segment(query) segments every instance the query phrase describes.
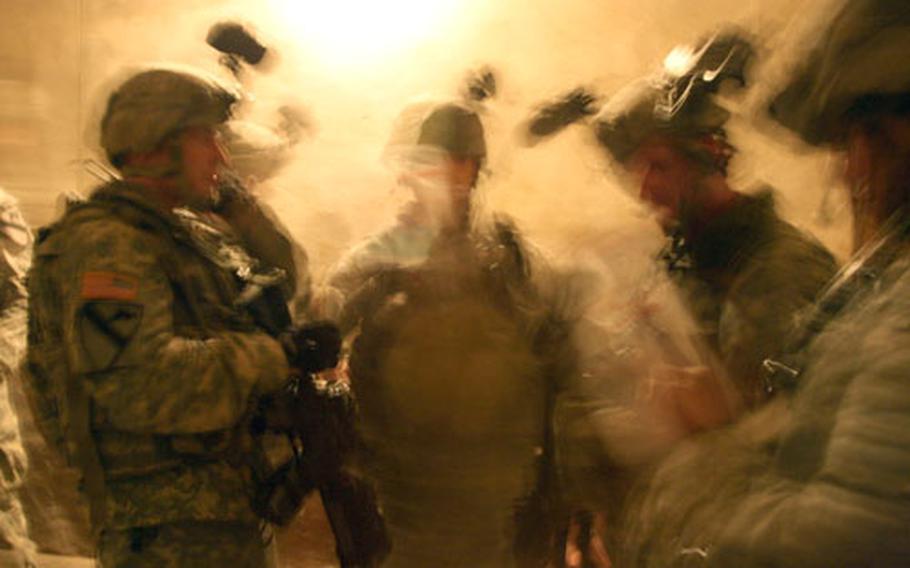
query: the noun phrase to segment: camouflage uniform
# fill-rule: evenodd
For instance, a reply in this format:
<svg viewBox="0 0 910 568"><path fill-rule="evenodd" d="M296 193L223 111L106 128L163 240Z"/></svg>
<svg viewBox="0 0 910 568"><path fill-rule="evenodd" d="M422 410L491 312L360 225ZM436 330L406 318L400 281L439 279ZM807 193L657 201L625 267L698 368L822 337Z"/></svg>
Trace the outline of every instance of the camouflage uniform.
<svg viewBox="0 0 910 568"><path fill-rule="evenodd" d="M792 401L780 399L728 430L720 431L678 449L661 464L636 506L630 509L628 538L620 566L746 566L903 566L910 560L907 532L910 516L903 474L910 465L907 418L910 403L906 381L908 308L906 299L910 289L910 261L907 256L907 225L891 232L875 254L859 256L842 271L855 281L824 295L819 310L835 310L803 355L804 370Z"/></svg>
<svg viewBox="0 0 910 568"><path fill-rule="evenodd" d="M250 508L242 427L252 396L279 388L287 378L288 366L281 344L256 328L248 315L236 307L241 288L236 269L236 249L219 245L230 240L189 211L164 211L143 198L143 188L119 182L98 189L87 203L70 208L61 221L41 232L30 277L29 365L34 383L33 402L37 422L81 469L95 516L96 530L101 530L100 555L103 565L131 565L145 549L174 557L173 565L216 565L200 561L197 548L184 546L197 538L177 527L189 524L223 536L223 542L235 548L210 552L226 558L231 549L241 566L266 566L266 548L259 539L258 522ZM238 532L256 537L255 542L227 537ZM155 563L141 554L145 566Z"/></svg>
<svg viewBox="0 0 910 568"><path fill-rule="evenodd" d="M28 537L28 527L18 493L26 475L27 458L20 436L19 421L10 400L10 381L14 381L24 349L26 304L24 278L30 259L32 235L19 210L13 197L0 190L0 248L3 256L0 265L0 543L5 547L11 547L21 557L17 560L23 564L34 563L35 545Z"/></svg>
<svg viewBox="0 0 910 568"><path fill-rule="evenodd" d="M439 235L424 227L398 226L374 239L343 262L331 281L348 292L341 321L361 327L350 356L352 382L359 401L367 450L363 463L376 484L393 543L387 566L512 566L516 510L531 492L538 475L536 459L548 431L546 400L561 389L571 362L557 311L538 286L543 267L535 264L512 226L499 223L467 234Z"/></svg>
<svg viewBox="0 0 910 568"><path fill-rule="evenodd" d="M890 140L892 147L882 150L883 139L875 139L868 154L858 157L869 162L870 185L863 190L881 200L895 199L895 208L886 210L889 219L874 219L875 231L820 297L802 332L799 382L791 400L781 399L734 427L680 448L659 468L646 494L629 519L633 529L624 564L630 566L852 567L905 566L910 562L910 505L905 474L910 468L910 332L910 219L907 186L907 140ZM777 120L810 143L821 146L840 141L852 146L875 129L897 124L905 129L910 119L910 64L896 56L910 48L910 6L901 0L856 0L842 4L803 69L799 69L772 107ZM849 163L858 158L849 151Z"/></svg>
<svg viewBox="0 0 910 568"><path fill-rule="evenodd" d="M767 396L762 364L765 358L782 353L800 312L811 304L824 285L836 272L836 264L830 253L816 241L777 216L771 193L767 191L753 195L742 195L733 207L714 220L691 242L684 247L688 266L680 267L678 258L671 261L671 273L680 284L709 344L715 348L731 378L735 381L748 406L753 407Z"/></svg>
<svg viewBox="0 0 910 568"><path fill-rule="evenodd" d="M744 68L753 55L751 44L739 31L720 32L697 45L683 70L666 67L657 74L623 88L604 105L593 124L597 139L614 160L625 165L649 140L665 140L706 178L711 175L720 176L734 204L708 221L696 214L704 205L697 186L689 190L694 196L680 196L672 252L666 256L671 272L677 272L694 314L704 327L704 335L717 351L730 378L736 382L747 407L753 408L766 398L761 361L780 352L797 312L812 302L816 294L837 269L833 258L822 245L777 216L769 190L751 196L736 192L725 185L729 161L735 153L724 127L730 115L713 97L724 80L745 84Z"/></svg>
<svg viewBox="0 0 910 568"><path fill-rule="evenodd" d="M276 566L272 551L263 550L261 529L257 525L246 523L183 522L124 530L106 531L102 534L99 549L99 560L102 566L126 566L138 568L154 568L169 566L205 567L210 566Z"/></svg>
<svg viewBox="0 0 910 568"><path fill-rule="evenodd" d="M715 34L692 49L676 51L676 55L689 54L685 65L669 66L620 90L603 105L590 124L599 143L615 163L641 174L641 196L667 214L665 227L671 243L661 255L690 313L679 313L673 293L651 305L658 286L632 281L630 288L644 290L647 303L615 331L586 315L592 325L580 333L585 345L604 346L582 354L585 372L578 382L580 395L574 400L566 396L557 416L559 429L571 442L564 453L568 485L594 508L615 516L624 506L630 490L677 442L681 430L671 413L641 403L651 374L659 376L665 362L677 366L703 365L717 375L727 375L747 407L755 408L767 398L762 361L781 352L798 312L809 305L836 269L832 256L818 243L777 216L769 191L750 196L731 189L726 178L729 161L735 152L723 128L731 114L713 98L721 83L729 78L744 85L744 67L754 52L748 39L735 31ZM593 114L594 96L578 89L556 103L543 108L528 130L532 140ZM676 179L649 176L656 170L665 174L665 164L648 155L652 143L668 151L683 174ZM608 537L611 552L626 540L622 525L611 518ZM707 200L724 195L723 210L718 214Z"/></svg>
<svg viewBox="0 0 910 568"><path fill-rule="evenodd" d="M4 191L0 190L0 236L3 252L3 263L0 269L0 305L5 309L11 306L21 306L27 297L24 284L24 277L31 259L30 253L33 240L30 229L19 211L16 201L13 197Z"/></svg>
<svg viewBox="0 0 910 568"><path fill-rule="evenodd" d="M353 335L349 361L352 384L358 400L365 443L362 464L375 483L392 541L388 566L513 566L518 558L545 561L556 523L565 521L551 505L556 499L554 435L551 425L556 400L575 370L568 315L556 296L555 276L529 247L509 219L480 218L471 210L476 176L487 155L483 126L476 111L461 104L415 105L405 110L398 122L404 132L394 132L386 156L404 158L401 178L417 199L401 213L397 224L351 252L331 275L329 289L336 295L340 327Z"/></svg>

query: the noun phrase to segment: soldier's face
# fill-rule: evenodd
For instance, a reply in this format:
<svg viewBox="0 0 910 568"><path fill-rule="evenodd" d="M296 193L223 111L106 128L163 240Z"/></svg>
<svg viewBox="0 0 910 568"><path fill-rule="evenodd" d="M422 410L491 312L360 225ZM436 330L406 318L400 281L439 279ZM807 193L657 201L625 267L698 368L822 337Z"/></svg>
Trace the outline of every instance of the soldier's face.
<svg viewBox="0 0 910 568"><path fill-rule="evenodd" d="M198 126L184 130L179 139L179 144L185 188L188 193L185 197L188 205L193 206L205 206L211 202L217 183L217 175L219 168L227 162L227 155L221 144L217 133L212 127Z"/></svg>
<svg viewBox="0 0 910 568"><path fill-rule="evenodd" d="M910 128L910 118L888 117L881 119L876 127L872 128L859 124L852 125L847 132L844 147L845 164L844 177L848 185L854 219L854 246L858 248L876 235L881 227L894 212L905 207L910 196Z"/></svg>
<svg viewBox="0 0 910 568"><path fill-rule="evenodd" d="M476 158L449 156L444 165L450 197L453 208L456 212L468 208L471 194L479 172L479 164Z"/></svg>
<svg viewBox="0 0 910 568"><path fill-rule="evenodd" d="M442 152L432 154L426 166L410 172L408 178L417 198L431 215L434 220L444 226L462 224L469 215L473 189L478 177L480 162L475 158L461 157Z"/></svg>
<svg viewBox="0 0 910 568"><path fill-rule="evenodd" d="M668 141L656 139L645 142L639 147L626 164L626 168L633 176L639 188L639 197L651 206L657 214L661 226L668 229L677 225L680 219L681 213L687 202L695 192L701 173L699 167Z"/></svg>

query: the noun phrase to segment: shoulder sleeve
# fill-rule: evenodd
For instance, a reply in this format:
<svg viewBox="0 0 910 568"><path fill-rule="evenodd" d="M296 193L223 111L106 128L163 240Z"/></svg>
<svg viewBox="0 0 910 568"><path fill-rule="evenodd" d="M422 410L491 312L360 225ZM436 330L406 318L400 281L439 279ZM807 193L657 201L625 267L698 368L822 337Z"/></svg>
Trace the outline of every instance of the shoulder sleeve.
<svg viewBox="0 0 910 568"><path fill-rule="evenodd" d="M721 312L718 335L721 354L726 367L734 378L747 384L760 383L762 362L765 358L778 356L786 346L798 314L813 303L825 284L834 276L837 267L833 257L820 245L788 225L775 242L752 258L745 270L737 277Z"/></svg>
<svg viewBox="0 0 910 568"><path fill-rule="evenodd" d="M907 473L910 469L910 391L908 380L910 337L910 307L904 287L904 298L890 298L890 309L868 314L867 327L843 336L838 344L827 343L806 383L817 387L797 398L799 415L812 423L831 421L830 435L808 440L804 451L821 455L820 468L806 479L791 479L777 473L755 484L749 496L729 508L731 513L716 550L716 566L893 566L905 564L910 556L910 507L907 496ZM842 397L832 402L832 392L842 392ZM847 382L842 391L839 383Z"/></svg>
<svg viewBox="0 0 910 568"><path fill-rule="evenodd" d="M152 236L116 221L104 220L84 223L74 231L61 261L58 279L61 289L64 342L70 370L87 381L87 388L104 420L123 430L162 433L189 433L223 429L235 423L245 411L251 392L273 390L282 384L289 370L280 345L265 333L226 331L197 336L181 335L175 328L173 317L174 290L159 261L163 244Z"/></svg>
<svg viewBox="0 0 910 568"><path fill-rule="evenodd" d="M15 201L12 197L0 198L0 280L0 300L2 309L6 309L10 304L18 300L22 300L27 296L23 282L30 263L31 248L33 241L33 236Z"/></svg>
<svg viewBox="0 0 910 568"><path fill-rule="evenodd" d="M374 276L395 264L395 251L392 242L382 234L357 246L344 255L330 271L323 284L317 290L314 303L319 316L338 321L346 313L349 301ZM357 324L340 322L344 332L351 331L345 328Z"/></svg>

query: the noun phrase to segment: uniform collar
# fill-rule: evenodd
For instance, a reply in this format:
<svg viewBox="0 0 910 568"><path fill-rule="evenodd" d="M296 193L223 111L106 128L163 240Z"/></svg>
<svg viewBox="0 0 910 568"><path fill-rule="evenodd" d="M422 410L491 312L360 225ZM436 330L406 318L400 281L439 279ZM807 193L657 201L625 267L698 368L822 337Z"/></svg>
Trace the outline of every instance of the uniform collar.
<svg viewBox="0 0 910 568"><path fill-rule="evenodd" d="M140 184L123 181L116 181L100 187L91 194L90 200L124 202L145 213L153 216L173 227L179 227L180 223L173 209L162 205L150 195L151 190L147 187Z"/></svg>
<svg viewBox="0 0 910 568"><path fill-rule="evenodd" d="M774 200L770 190L765 189L754 195L741 195L731 207L711 221L688 245L696 270L700 272L736 272L743 262L767 236L777 218L774 207Z"/></svg>

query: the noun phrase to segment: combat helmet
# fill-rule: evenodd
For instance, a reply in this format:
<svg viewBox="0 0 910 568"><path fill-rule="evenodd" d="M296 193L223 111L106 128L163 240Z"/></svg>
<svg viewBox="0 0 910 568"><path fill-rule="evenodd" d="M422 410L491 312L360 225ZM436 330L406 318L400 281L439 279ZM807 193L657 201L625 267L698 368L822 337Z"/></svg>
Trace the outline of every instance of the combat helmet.
<svg viewBox="0 0 910 568"><path fill-rule="evenodd" d="M850 0L844 4L801 69L771 104L770 113L774 119L812 145L823 145L837 142L844 117L866 102L867 110L882 111L910 112L910 61L907 56L910 51L910 4L904 0Z"/></svg>
<svg viewBox="0 0 910 568"><path fill-rule="evenodd" d="M142 71L130 77L110 95L101 124L101 144L111 164L119 168L128 154L149 152L155 149L168 137L188 127L208 125L214 126L224 122L230 117L232 105L239 99L239 92L200 71L174 68L157 68Z"/></svg>
<svg viewBox="0 0 910 568"><path fill-rule="evenodd" d="M463 105L452 103L446 103L434 108L423 121L420 127L417 144L433 146L440 148L453 155L481 160L485 159L487 152L483 126L477 113Z"/></svg>
<svg viewBox="0 0 910 568"><path fill-rule="evenodd" d="M725 79L732 79L745 86L744 68L754 53L751 43L739 32L728 32L715 35L692 48L679 46L666 57L663 69L655 75L634 82L609 99L594 119L594 129L598 140L617 162L624 163L646 139L656 134L664 134L672 137L692 139L704 138L704 153L712 154L711 161L716 161L715 153L733 149L727 144L723 127L731 114L716 103L713 96ZM722 159L721 167L726 168L726 160Z"/></svg>

